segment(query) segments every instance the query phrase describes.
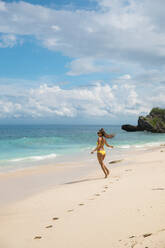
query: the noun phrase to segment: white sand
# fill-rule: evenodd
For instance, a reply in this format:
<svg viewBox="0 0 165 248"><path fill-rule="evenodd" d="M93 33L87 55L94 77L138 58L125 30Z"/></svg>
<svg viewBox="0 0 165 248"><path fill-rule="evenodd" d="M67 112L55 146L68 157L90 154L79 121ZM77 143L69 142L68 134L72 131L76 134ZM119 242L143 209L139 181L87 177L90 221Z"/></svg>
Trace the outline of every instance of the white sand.
<svg viewBox="0 0 165 248"><path fill-rule="evenodd" d="M121 162L121 166L114 165L111 170L111 176L107 179L103 179L103 174L99 167L95 172L80 180L46 190L16 202L7 207L0 208L0 221L1 225L0 234L0 248L89 248L93 247L98 248L102 247L107 248L133 247L138 248L165 248L165 147L160 147L145 151L135 152ZM52 220L53 216L59 218L58 220ZM37 236L41 237L41 239L33 239ZM46 228L48 225L53 227Z"/></svg>

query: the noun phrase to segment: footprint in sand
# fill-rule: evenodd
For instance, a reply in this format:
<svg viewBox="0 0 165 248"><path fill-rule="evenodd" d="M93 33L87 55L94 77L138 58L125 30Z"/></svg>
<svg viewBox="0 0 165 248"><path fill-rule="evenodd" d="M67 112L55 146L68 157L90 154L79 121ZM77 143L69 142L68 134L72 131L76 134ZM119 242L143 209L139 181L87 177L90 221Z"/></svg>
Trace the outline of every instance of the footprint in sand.
<svg viewBox="0 0 165 248"><path fill-rule="evenodd" d="M107 186L103 187L106 189L109 187Z"/></svg>
<svg viewBox="0 0 165 248"><path fill-rule="evenodd" d="M39 236L35 236L34 239L41 239L43 237Z"/></svg>
<svg viewBox="0 0 165 248"><path fill-rule="evenodd" d="M130 236L129 239L135 238L134 234L133 236Z"/></svg>
<svg viewBox="0 0 165 248"><path fill-rule="evenodd" d="M73 212L74 210L75 209L70 209L66 212Z"/></svg>
<svg viewBox="0 0 165 248"><path fill-rule="evenodd" d="M140 244L142 244L143 240L140 238L146 238L152 235L152 233L148 233L144 234L139 236L140 237L134 236L136 235L129 236L130 242L130 246L129 247L133 248L139 243ZM146 246L145 246L144 248L150 248ZM126 244L127 243L123 244L126 245ZM125 240L124 242L126 242ZM138 238L138 241L137 239ZM140 240L140 243L139 242Z"/></svg>
<svg viewBox="0 0 165 248"><path fill-rule="evenodd" d="M165 188L152 188L152 190L164 190Z"/></svg>
<svg viewBox="0 0 165 248"><path fill-rule="evenodd" d="M134 248L138 243L139 242L135 241L131 244L131 248Z"/></svg>
<svg viewBox="0 0 165 248"><path fill-rule="evenodd" d="M53 217L52 220L58 220L60 218L56 217Z"/></svg>
<svg viewBox="0 0 165 248"><path fill-rule="evenodd" d="M164 229L161 229L160 232L165 231L165 227Z"/></svg>
<svg viewBox="0 0 165 248"><path fill-rule="evenodd" d="M147 233L149 234L143 234L143 236L144 238L148 237L152 235L152 233Z"/></svg>
<svg viewBox="0 0 165 248"><path fill-rule="evenodd" d="M104 192L106 192L106 190L101 191Z"/></svg>
<svg viewBox="0 0 165 248"><path fill-rule="evenodd" d="M100 196L100 194L95 194L95 196Z"/></svg>
<svg viewBox="0 0 165 248"><path fill-rule="evenodd" d="M80 203L79 206L83 206L84 204L85 203Z"/></svg>
<svg viewBox="0 0 165 248"><path fill-rule="evenodd" d="M91 198L88 200L95 200L95 198Z"/></svg>
<svg viewBox="0 0 165 248"><path fill-rule="evenodd" d="M54 225L49 225L44 228L52 228L53 226Z"/></svg>

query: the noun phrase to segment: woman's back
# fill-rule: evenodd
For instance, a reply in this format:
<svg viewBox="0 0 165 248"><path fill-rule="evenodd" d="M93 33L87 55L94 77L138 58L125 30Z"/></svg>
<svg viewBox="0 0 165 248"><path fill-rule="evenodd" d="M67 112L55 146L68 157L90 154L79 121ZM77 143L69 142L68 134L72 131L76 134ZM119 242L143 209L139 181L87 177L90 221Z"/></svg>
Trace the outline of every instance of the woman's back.
<svg viewBox="0 0 165 248"><path fill-rule="evenodd" d="M99 144L98 150L100 150L104 149L105 139L104 137L99 137L98 140L98 146Z"/></svg>

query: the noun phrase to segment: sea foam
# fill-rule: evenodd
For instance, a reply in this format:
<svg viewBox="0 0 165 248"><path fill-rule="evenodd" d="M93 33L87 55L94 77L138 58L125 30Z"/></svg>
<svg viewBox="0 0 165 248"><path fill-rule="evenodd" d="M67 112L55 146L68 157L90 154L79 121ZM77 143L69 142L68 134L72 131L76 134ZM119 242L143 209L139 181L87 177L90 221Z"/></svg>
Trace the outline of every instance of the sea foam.
<svg viewBox="0 0 165 248"><path fill-rule="evenodd" d="M26 161L37 161L47 159L51 159L56 157L57 155L54 153L52 154L40 156L33 156L18 158L12 159L9 161L13 162Z"/></svg>

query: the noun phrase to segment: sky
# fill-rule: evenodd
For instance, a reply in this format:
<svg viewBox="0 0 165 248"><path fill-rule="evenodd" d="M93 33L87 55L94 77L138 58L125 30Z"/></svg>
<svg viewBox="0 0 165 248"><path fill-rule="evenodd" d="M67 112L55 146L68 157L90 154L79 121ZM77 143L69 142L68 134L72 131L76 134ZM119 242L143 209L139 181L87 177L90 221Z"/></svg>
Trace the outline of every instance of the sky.
<svg viewBox="0 0 165 248"><path fill-rule="evenodd" d="M28 0L24 1L0 0L0 124L35 124L117 124L136 123L139 115L147 115L153 107L165 107L165 17L164 13L165 5L165 0L43 0Z"/></svg>

